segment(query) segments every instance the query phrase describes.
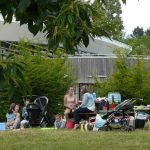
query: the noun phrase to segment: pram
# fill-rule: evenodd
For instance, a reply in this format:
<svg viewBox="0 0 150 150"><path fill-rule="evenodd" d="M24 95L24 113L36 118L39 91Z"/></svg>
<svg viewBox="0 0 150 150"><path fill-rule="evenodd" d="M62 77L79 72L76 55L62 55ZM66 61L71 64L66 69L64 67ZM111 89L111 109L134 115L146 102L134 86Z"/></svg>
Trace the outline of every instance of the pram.
<svg viewBox="0 0 150 150"><path fill-rule="evenodd" d="M100 128L98 129L101 130L108 131L114 129L121 129L123 131L132 131L134 130L134 126L135 125L131 124L131 117L134 118L134 112L131 111L132 107L133 109L132 105L136 100L140 101L143 99L133 98L132 99L128 99L122 102L115 107L114 110L111 111L106 113L106 114L102 116L102 119L106 120L106 123Z"/></svg>
<svg viewBox="0 0 150 150"><path fill-rule="evenodd" d="M35 100L31 103L27 105L26 110L27 108L28 118L29 124L31 127L35 126L39 126L44 127L49 125L50 124L49 120L46 115L47 113L48 98L45 96L37 96Z"/></svg>

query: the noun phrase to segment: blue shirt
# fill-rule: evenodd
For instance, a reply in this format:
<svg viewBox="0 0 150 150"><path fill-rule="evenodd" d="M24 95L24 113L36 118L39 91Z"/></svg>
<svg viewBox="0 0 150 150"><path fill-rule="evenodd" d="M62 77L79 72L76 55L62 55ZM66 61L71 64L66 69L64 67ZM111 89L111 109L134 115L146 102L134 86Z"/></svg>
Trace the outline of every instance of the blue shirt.
<svg viewBox="0 0 150 150"><path fill-rule="evenodd" d="M87 93L86 92L83 96L82 104L79 106L82 108L86 108L84 107L91 108L93 107L94 109L95 105L95 101L92 95L93 94Z"/></svg>
<svg viewBox="0 0 150 150"><path fill-rule="evenodd" d="M16 119L16 114L15 113L7 114L9 113L6 114L7 122L15 121L14 120Z"/></svg>

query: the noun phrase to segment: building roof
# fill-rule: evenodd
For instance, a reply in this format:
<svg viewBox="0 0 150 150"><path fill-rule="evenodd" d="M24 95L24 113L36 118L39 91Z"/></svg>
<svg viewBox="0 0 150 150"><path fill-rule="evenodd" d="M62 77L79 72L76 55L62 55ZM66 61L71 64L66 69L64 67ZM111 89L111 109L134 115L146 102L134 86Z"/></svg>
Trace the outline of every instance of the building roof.
<svg viewBox="0 0 150 150"><path fill-rule="evenodd" d="M3 21L0 21L0 41L18 41L22 39L26 39L31 40L35 43L39 43L43 44L46 43L46 39L44 34L42 33L38 33L34 38L34 36L28 29L27 25L24 25L20 26L20 24L16 22L12 22L11 24L7 23L5 25Z"/></svg>
<svg viewBox="0 0 150 150"><path fill-rule="evenodd" d="M85 52L93 54L106 55L114 55L113 51L118 48L122 50L125 49L128 51L129 54L132 50L132 47L128 45L115 40L104 37L95 37L93 41L93 39L90 39L89 44L87 48L83 45L82 45L77 48L81 51L87 53Z"/></svg>
<svg viewBox="0 0 150 150"><path fill-rule="evenodd" d="M35 36L29 31L27 25L24 25L20 26L20 24L16 22L12 22L11 24L6 23L5 25L3 21L0 21L0 41L18 41L24 38L25 39L31 40L34 43L43 44L47 44L47 41L44 34L43 33L39 33ZM78 46L78 54L83 53L91 54L104 55L114 55L113 51L115 50L113 49L119 48L128 50L128 52L130 52L132 51L132 47L130 47L130 46L115 40L110 39L105 37L95 37L94 40L90 38L88 47L86 48L83 44L80 46Z"/></svg>

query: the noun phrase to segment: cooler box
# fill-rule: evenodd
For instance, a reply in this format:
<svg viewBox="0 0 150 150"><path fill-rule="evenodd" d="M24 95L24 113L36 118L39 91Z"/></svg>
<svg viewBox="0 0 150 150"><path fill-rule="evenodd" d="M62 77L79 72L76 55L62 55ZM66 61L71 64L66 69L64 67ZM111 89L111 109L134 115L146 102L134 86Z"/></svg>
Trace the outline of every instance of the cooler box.
<svg viewBox="0 0 150 150"><path fill-rule="evenodd" d="M67 129L71 129L74 128L74 122L70 121L67 121L66 123L66 127Z"/></svg>
<svg viewBox="0 0 150 150"><path fill-rule="evenodd" d="M6 130L6 123L0 123L0 131L2 131Z"/></svg>

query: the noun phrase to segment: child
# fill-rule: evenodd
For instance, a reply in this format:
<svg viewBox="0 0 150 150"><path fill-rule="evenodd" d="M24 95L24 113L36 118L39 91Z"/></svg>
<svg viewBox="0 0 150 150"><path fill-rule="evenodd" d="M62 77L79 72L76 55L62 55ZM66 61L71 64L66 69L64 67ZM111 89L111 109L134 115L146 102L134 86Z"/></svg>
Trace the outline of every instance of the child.
<svg viewBox="0 0 150 150"><path fill-rule="evenodd" d="M16 129L20 127L20 116L19 112L20 106L18 104L12 103L10 106L10 107L7 114L6 113L7 123L6 122L7 129Z"/></svg>
<svg viewBox="0 0 150 150"><path fill-rule="evenodd" d="M23 116L24 120L27 120L28 116L27 109L26 111L26 106L30 103L30 99L26 99L25 101L25 105L22 110L22 118Z"/></svg>
<svg viewBox="0 0 150 150"><path fill-rule="evenodd" d="M150 130L150 116L148 116L145 123L144 128L146 130Z"/></svg>
<svg viewBox="0 0 150 150"><path fill-rule="evenodd" d="M22 110L22 116L23 120L21 122L21 129L28 127L29 123L28 120L28 113L26 107L30 102L30 99L26 99L25 101L25 105Z"/></svg>
<svg viewBox="0 0 150 150"><path fill-rule="evenodd" d="M61 128L65 128L65 120L61 118L63 117L59 114L58 114L56 115L55 116L55 120L54 125L56 129Z"/></svg>

